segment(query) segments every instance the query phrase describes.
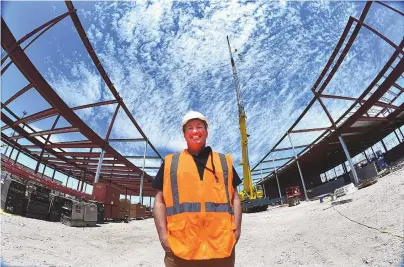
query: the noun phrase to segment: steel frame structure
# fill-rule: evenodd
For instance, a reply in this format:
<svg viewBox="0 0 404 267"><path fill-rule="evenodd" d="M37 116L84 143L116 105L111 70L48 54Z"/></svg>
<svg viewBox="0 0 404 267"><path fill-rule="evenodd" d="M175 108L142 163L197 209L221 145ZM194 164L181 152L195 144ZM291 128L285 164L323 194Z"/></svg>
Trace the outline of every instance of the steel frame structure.
<svg viewBox="0 0 404 267"><path fill-rule="evenodd" d="M311 186L321 185L320 174L346 161L351 162L351 155L355 156L370 146L372 146L404 124L404 102L398 106L392 104L404 91L397 81L403 77L404 67L404 38L398 46L381 33L371 27L364 22L372 3L377 3L404 17L404 13L378 1L374 2L368 1L365 6L359 19L350 17L344 30L332 54L312 88L313 97L302 113L289 129L264 157L251 169L255 175L262 169L272 169L262 167L264 163L287 160L284 164L272 167L275 171L267 171L259 180L255 179L257 184L263 184L267 192L274 197L281 192L280 185L276 186L273 177L282 181L284 187L299 183L303 186L307 200L306 186L309 181ZM370 31L385 41L395 50L383 68L358 98L324 94L323 92L340 66L355 40L362 27ZM318 102L329 120L331 126L326 128L300 129L295 128L315 102ZM353 102L344 114L335 122L322 99L335 99ZM293 146L289 135L317 131L322 131L321 135L310 144L301 146ZM277 151L294 150L298 148L304 148L293 157L282 158L270 157ZM288 137L292 146L284 148L277 147ZM358 182L355 170L350 162L355 184ZM386 94L394 95L393 99L385 98ZM293 166L295 161L299 171L299 174ZM346 40L352 27L354 28L348 40ZM392 88L399 89L398 93L393 93ZM392 69L390 73L386 74L389 69Z"/></svg>
<svg viewBox="0 0 404 267"><path fill-rule="evenodd" d="M1 44L3 49L7 54L1 59L1 76L5 73L12 63L30 83L1 104L1 117L3 124L1 138L3 143L18 151L16 162L21 152L37 162L35 171L37 175L40 164L44 165L43 176L46 167L54 169L52 181L56 171L77 179L81 185L80 191L83 191L84 183L92 184L99 181L111 184L121 189L121 194L139 195L142 203L143 196L154 196L155 191L151 186L152 177L145 170L157 168L150 166L145 166L145 159L153 159L162 160L162 157L144 133L114 86L93 48L89 40L71 1L65 1L68 11L38 27L17 41L2 17L1 34ZM69 16L79 36L98 72L115 99L76 107L69 107L51 87L28 57L25 51L32 43L58 23ZM98 135L76 115L74 111L89 108L115 104L116 108L108 128L106 136L102 137ZM30 90L36 90L52 107L23 117L18 116L7 106ZM142 137L129 139L111 139L110 134L118 113L121 108ZM124 156L111 146L111 142L145 142L145 155L132 155ZM55 143L49 140L53 134L79 132L86 138L85 140ZM35 131L31 124L38 121L55 117L51 130ZM71 127L56 128L56 125L61 117L71 124ZM143 159L143 166L139 167L127 159ZM67 152L66 149L90 149L90 152ZM18 139L27 139L32 145L18 145ZM17 135L8 136L3 132L8 129L13 129ZM147 147L151 148L155 156L146 156ZM30 37L35 37L23 48L22 46ZM101 152L92 152L93 149L101 149Z"/></svg>

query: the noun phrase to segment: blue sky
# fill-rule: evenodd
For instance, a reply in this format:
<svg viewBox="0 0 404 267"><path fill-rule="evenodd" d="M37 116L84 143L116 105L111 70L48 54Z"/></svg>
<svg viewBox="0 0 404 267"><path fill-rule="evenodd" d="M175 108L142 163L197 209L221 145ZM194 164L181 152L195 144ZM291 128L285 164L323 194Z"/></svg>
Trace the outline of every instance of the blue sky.
<svg viewBox="0 0 404 267"><path fill-rule="evenodd" d="M225 35L230 37L232 48L237 48L243 60L235 54L248 123L250 165L254 166L270 149L294 122L313 96L310 90L332 52L350 16L358 18L366 2L350 2L228 1L191 1L81 2L73 2L89 38L115 86L143 130L158 150L163 155L185 148L185 143L181 134L180 123L184 114L191 109L200 111L207 116L211 124L208 142L216 151L233 154L235 164L241 160L241 152L236 97ZM112 95L101 79L68 17L38 39L26 52L35 65L67 104L72 107L112 99ZM349 54L324 93L357 97L367 86L394 50L368 30L361 31ZM2 2L2 16L17 39L43 23L67 11L64 2ZM404 18L374 2L365 21L397 44L403 39ZM111 105L77 112L100 136L104 136L115 106ZM49 107L34 89L9 105L20 116L24 110L31 114ZM28 83L13 65L2 77L2 101L6 100ZM110 138L127 138L140 136L124 114L120 112ZM297 128L326 127L330 122L315 104ZM344 112L351 103L337 100L325 100L331 109L332 116L336 118ZM124 155L143 154L143 145L118 145L114 147ZM295 145L310 143L319 133L292 136ZM52 137L55 142L85 139L79 134L63 134ZM53 118L32 124L38 129L50 129ZM397 2L389 2L397 9L404 11L404 4ZM161 163L149 161L148 165L157 166ZM62 120L57 127L69 126ZM394 104L400 105L403 101L401 97ZM240 176L242 169L236 166ZM287 142L280 147L290 146Z"/></svg>

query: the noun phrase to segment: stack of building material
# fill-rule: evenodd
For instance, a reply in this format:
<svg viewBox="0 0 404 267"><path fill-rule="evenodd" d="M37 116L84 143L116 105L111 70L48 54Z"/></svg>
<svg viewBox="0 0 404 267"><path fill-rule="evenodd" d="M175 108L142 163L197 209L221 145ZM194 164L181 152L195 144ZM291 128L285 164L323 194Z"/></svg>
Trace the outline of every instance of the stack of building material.
<svg viewBox="0 0 404 267"><path fill-rule="evenodd" d="M145 218L152 218L153 216L153 214L150 207L145 207Z"/></svg>
<svg viewBox="0 0 404 267"><path fill-rule="evenodd" d="M71 226L95 226L97 222L97 205L94 203L90 203L73 200L65 201L65 205L62 207L63 211L61 218L61 222L66 225Z"/></svg>
<svg viewBox="0 0 404 267"><path fill-rule="evenodd" d="M340 197L346 195L351 194L357 191L358 190L353 183L351 183L347 185L337 189L334 191L334 195L336 195L336 197Z"/></svg>
<svg viewBox="0 0 404 267"><path fill-rule="evenodd" d="M51 197L51 201L48 218L49 218L49 221L58 222L60 222L62 213L63 211L63 206L65 206L65 202L71 202L71 200L62 196L60 196L52 194Z"/></svg>
<svg viewBox="0 0 404 267"><path fill-rule="evenodd" d="M140 204L132 204L131 207L130 214L130 218L139 219L144 219L146 217L145 210L145 206Z"/></svg>
<svg viewBox="0 0 404 267"><path fill-rule="evenodd" d="M1 208L6 211L13 214L24 215L27 201L25 197L26 185L19 182L13 179L3 177L1 184Z"/></svg>
<svg viewBox="0 0 404 267"><path fill-rule="evenodd" d="M89 203L94 203L97 207L97 223L104 223L104 204L100 202L92 200L90 200Z"/></svg>
<svg viewBox="0 0 404 267"><path fill-rule="evenodd" d="M26 217L34 218L44 220L48 220L48 215L50 204L50 196L51 190L47 188L40 186L36 184L28 183L26 192L26 196L28 200L28 203L25 212Z"/></svg>
<svg viewBox="0 0 404 267"><path fill-rule="evenodd" d="M119 213L118 217L122 219L129 218L130 218L130 214L131 206L130 200L126 199L120 199L119 206Z"/></svg>
<svg viewBox="0 0 404 267"><path fill-rule="evenodd" d="M104 204L104 218L107 219L119 219L119 207L118 209L120 194L120 190L110 185L103 183L98 183L93 186L93 195L95 198L95 200Z"/></svg>

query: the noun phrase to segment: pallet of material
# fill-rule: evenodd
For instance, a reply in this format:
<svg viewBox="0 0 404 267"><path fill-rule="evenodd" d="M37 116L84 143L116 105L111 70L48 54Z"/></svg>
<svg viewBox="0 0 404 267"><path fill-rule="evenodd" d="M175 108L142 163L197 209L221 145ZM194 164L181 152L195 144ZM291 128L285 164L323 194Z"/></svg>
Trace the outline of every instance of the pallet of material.
<svg viewBox="0 0 404 267"><path fill-rule="evenodd" d="M376 183L377 182L377 178L373 178L373 179L364 180L359 183L358 185L358 189L361 189L367 187Z"/></svg>
<svg viewBox="0 0 404 267"><path fill-rule="evenodd" d="M130 214L130 218L137 219L144 219L146 218L145 207L144 205L138 204L132 204L131 207Z"/></svg>

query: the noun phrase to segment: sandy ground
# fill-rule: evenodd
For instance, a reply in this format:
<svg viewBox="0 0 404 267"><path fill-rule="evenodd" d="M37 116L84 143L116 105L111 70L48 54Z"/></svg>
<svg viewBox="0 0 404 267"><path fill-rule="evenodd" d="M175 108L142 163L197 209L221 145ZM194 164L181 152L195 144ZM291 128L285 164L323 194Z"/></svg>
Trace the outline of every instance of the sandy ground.
<svg viewBox="0 0 404 267"><path fill-rule="evenodd" d="M393 235L404 236L404 169L379 179L377 183L354 193L353 202L331 208L330 203L319 203L319 201L303 202L300 206L272 208L265 212L253 214L243 214L243 226L241 238L236 248L236 266L400 266L404 266L404 239ZM61 224L1 214L1 238L2 260L9 266L163 266L163 255L152 219L141 221L132 221L128 224L122 223L111 223L91 228L71 228ZM353 220L391 233L391 235L357 224L340 215L337 211Z"/></svg>

